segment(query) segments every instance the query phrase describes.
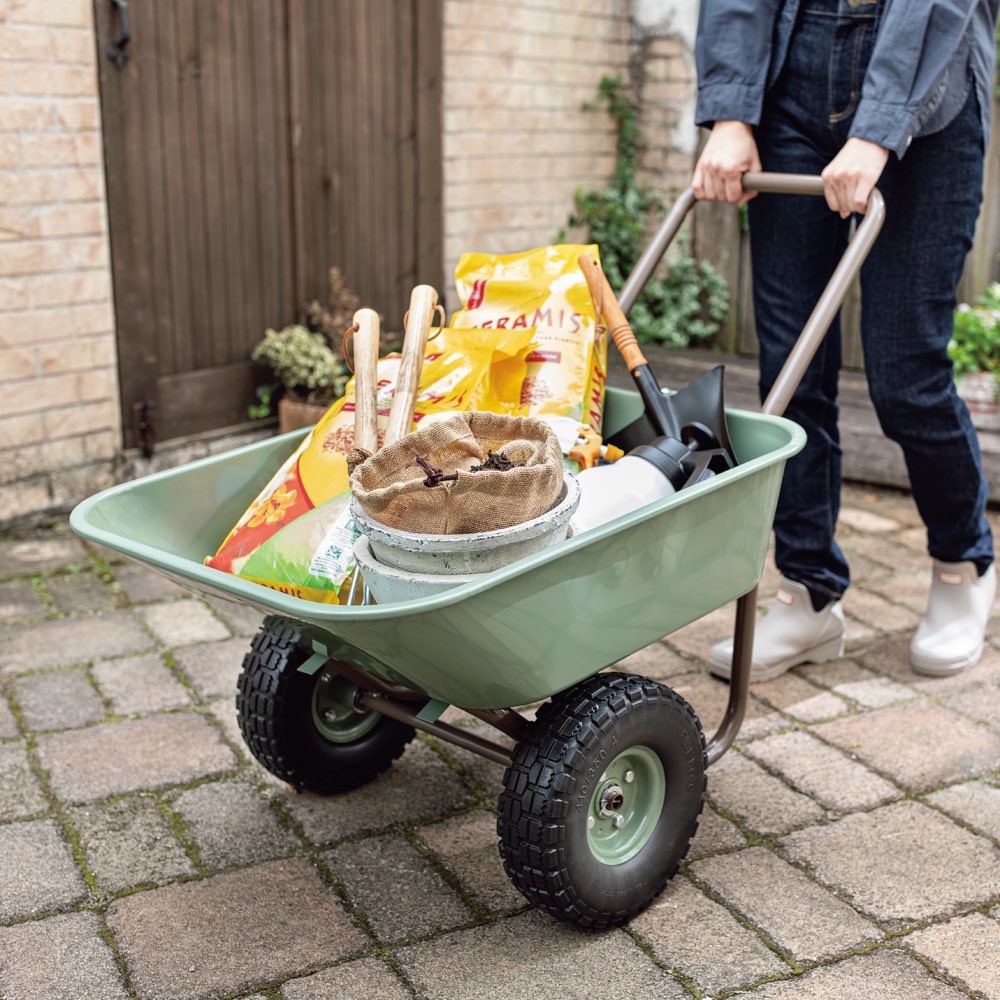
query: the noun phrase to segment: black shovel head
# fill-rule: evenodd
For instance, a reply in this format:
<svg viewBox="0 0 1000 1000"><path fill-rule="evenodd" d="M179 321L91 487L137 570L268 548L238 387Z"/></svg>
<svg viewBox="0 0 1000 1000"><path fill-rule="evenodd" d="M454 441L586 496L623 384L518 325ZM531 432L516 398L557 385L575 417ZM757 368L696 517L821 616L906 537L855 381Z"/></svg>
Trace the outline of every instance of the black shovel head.
<svg viewBox="0 0 1000 1000"><path fill-rule="evenodd" d="M685 438L689 430L700 439L700 447L706 450L719 449L723 462L713 462L713 471L721 471L738 463L729 435L724 406L724 366L719 365L675 393L663 393L663 406L668 412L672 411L677 425L684 429ZM607 440L627 453L637 446L650 443L657 435L647 416L643 415Z"/></svg>

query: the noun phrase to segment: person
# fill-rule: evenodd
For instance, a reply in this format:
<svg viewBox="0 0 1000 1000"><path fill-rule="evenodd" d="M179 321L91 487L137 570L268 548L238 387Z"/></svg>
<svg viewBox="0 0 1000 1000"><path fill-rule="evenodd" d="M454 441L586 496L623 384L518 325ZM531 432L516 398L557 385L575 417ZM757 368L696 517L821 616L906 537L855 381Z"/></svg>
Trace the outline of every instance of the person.
<svg viewBox="0 0 1000 1000"><path fill-rule="evenodd" d="M756 325L760 346L760 392L763 400L844 249L854 213L863 213L875 184L886 198L886 224L861 272L861 334L869 389L882 429L903 450L915 502L926 528L933 573L927 606L910 646L911 667L922 675L945 676L977 663L996 590L992 534L984 516L987 492L975 430L955 387L947 346L952 330L957 285L978 217L993 84L998 0L702 0L696 44L698 76L697 123L713 128L698 161L692 185L698 199L748 203ZM775 519L775 560L782 577L776 600L756 629L751 680L770 680L798 663L823 661L843 655L844 621L840 600L849 584L849 567L834 537L839 508L841 461L837 424L837 380L841 357L839 324L834 323L785 413L807 431L807 445L786 467ZM783 195L750 195L741 190L742 173L761 170L822 175L825 199ZM724 679L731 672L732 640L710 650L709 671Z"/></svg>

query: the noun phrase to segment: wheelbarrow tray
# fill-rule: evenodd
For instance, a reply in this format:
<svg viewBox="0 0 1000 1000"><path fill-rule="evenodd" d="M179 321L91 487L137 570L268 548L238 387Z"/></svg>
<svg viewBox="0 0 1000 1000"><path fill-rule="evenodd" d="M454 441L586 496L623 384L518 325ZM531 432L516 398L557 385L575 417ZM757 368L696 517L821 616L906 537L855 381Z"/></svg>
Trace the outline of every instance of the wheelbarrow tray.
<svg viewBox="0 0 1000 1000"><path fill-rule="evenodd" d="M739 467L439 595L410 601L365 607L309 602L205 566L202 559L211 554L306 432L297 431L107 489L82 503L70 515L73 529L84 537L153 567L191 591L300 621L315 650L451 704L473 708L507 708L543 700L748 592L761 576L785 460L801 450L806 438L799 426L780 417L734 410L726 413ZM635 392L608 389L604 430L610 435L642 414L642 403Z"/></svg>

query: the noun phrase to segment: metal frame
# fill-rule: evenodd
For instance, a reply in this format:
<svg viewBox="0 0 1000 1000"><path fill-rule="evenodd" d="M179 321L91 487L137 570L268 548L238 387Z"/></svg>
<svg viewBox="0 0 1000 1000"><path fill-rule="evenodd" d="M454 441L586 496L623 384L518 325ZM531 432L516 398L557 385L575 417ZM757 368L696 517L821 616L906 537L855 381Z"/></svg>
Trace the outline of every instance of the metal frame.
<svg viewBox="0 0 1000 1000"><path fill-rule="evenodd" d="M885 209L883 197L876 189L871 195L866 212L761 408L764 414L782 415L828 330L884 223ZM359 687L355 703L359 711L376 711L498 763L509 766L512 758L511 749L437 720L422 717L425 710L416 708L414 703L427 703L427 694L400 685L390 684L356 667L331 659L327 664ZM707 746L707 763L713 764L732 746L744 717L749 694L757 592L756 586L737 600L732 671L725 716ZM680 195L623 286L618 301L627 314L656 269L682 223L697 201L690 188ZM817 176L768 173L746 173L742 181L746 191L823 197L823 181ZM531 722L512 709L460 709L518 742Z"/></svg>

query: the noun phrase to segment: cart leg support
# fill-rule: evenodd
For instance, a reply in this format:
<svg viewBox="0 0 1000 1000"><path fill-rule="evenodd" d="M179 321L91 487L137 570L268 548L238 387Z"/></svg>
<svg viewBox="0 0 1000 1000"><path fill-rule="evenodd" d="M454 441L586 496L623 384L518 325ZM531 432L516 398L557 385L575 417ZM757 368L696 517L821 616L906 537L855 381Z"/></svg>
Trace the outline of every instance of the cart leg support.
<svg viewBox="0 0 1000 1000"><path fill-rule="evenodd" d="M729 748L737 735L743 719L748 701L757 597L757 586L740 598L737 603L732 666L728 704L723 720L707 746L707 760L709 765L715 763Z"/></svg>

